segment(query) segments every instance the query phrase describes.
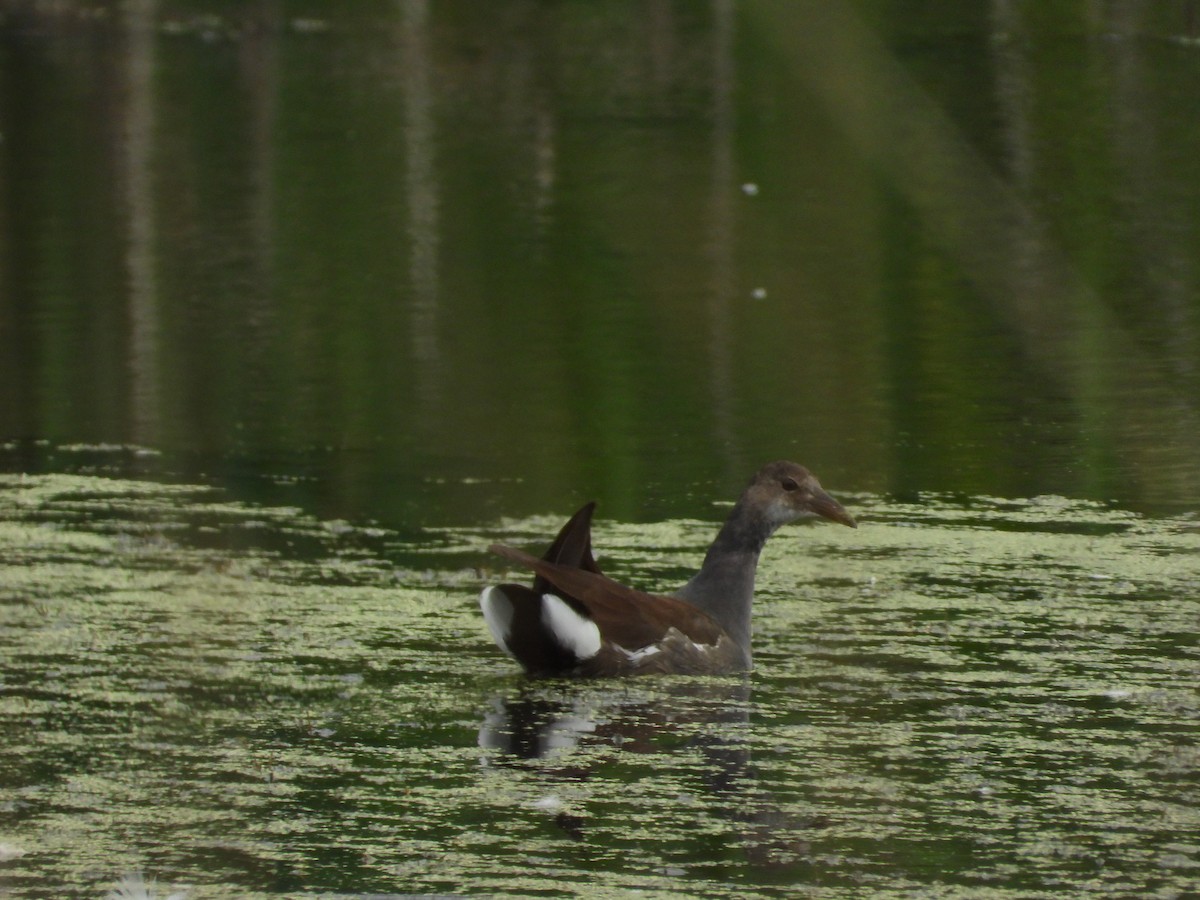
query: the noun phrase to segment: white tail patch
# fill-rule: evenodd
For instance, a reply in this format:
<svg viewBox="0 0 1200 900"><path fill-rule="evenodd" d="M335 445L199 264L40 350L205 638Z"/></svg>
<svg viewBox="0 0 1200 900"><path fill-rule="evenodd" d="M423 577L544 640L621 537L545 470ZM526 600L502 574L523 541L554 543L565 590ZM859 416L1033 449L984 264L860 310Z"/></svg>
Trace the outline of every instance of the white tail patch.
<svg viewBox="0 0 1200 900"><path fill-rule="evenodd" d="M601 637L598 627L594 621L578 613L558 596L547 593L542 596L542 621L547 629L561 646L581 661L596 655L601 648Z"/></svg>
<svg viewBox="0 0 1200 900"><path fill-rule="evenodd" d="M479 601L485 622L496 644L509 655L514 656L508 645L511 630L514 610L511 602L499 587L489 586L482 590Z"/></svg>

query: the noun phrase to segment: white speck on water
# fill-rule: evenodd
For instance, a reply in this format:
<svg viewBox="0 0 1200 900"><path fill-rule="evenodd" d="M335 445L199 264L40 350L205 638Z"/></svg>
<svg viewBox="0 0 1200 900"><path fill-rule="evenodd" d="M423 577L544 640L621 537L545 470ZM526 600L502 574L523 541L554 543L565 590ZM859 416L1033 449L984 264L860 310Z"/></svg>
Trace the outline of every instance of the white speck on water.
<svg viewBox="0 0 1200 900"><path fill-rule="evenodd" d="M762 287L756 287L751 293L752 298L756 300L764 300L767 296L767 290Z"/></svg>
<svg viewBox="0 0 1200 900"><path fill-rule="evenodd" d="M291 24L294 31L301 34L316 34L326 32L330 30L330 23L326 20L315 18L295 18Z"/></svg>
<svg viewBox="0 0 1200 900"><path fill-rule="evenodd" d="M759 193L759 186L755 183L751 182L743 183L741 187L743 194L749 197L756 197Z"/></svg>

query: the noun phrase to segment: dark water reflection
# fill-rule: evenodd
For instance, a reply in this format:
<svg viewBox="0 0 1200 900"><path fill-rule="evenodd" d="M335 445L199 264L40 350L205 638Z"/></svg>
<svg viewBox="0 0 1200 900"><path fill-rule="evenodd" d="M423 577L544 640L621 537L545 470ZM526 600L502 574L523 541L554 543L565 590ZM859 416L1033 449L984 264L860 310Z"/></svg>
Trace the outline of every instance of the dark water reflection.
<svg viewBox="0 0 1200 900"><path fill-rule="evenodd" d="M6 264L0 303L0 438L149 447L185 480L321 473L322 490L296 491L319 514L413 526L544 512L584 489L624 520L699 515L713 484L723 496L768 457L801 457L832 484L879 492L927 490L1020 497L1050 493L1177 510L1200 503L1196 236L1200 199L1190 120L1177 111L1200 99L1192 2L1107 4L1086 15L1073 7L1043 13L1017 4L742 3L560 4L437 4L416 0L302 16L271 2L228 8L145 1L90 15L88 3L1 3L1 163L10 191L0 229ZM487 488L441 491L414 503L430 481Z"/></svg>

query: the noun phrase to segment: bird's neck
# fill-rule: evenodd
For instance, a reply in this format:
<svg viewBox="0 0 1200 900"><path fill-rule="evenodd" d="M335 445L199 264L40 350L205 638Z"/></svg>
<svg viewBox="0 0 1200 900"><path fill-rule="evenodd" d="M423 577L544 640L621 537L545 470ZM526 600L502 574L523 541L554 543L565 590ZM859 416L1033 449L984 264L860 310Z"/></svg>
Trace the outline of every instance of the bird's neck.
<svg viewBox="0 0 1200 900"><path fill-rule="evenodd" d="M751 612L757 564L762 547L775 529L761 517L754 515L747 505L739 501L722 527L707 554L699 572L678 591L677 595L703 610L715 620L742 649L748 665L751 653Z"/></svg>

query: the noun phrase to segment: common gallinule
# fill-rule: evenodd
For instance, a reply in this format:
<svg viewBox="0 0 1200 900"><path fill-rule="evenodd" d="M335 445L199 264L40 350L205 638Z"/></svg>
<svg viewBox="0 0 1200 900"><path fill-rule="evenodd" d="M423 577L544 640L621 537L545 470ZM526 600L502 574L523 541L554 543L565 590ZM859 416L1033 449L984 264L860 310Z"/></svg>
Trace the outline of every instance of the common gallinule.
<svg viewBox="0 0 1200 900"><path fill-rule="evenodd" d="M534 572L533 587L509 584L486 587L479 598L484 617L495 642L533 675L607 676L649 673L722 673L748 670L751 664L751 609L757 560L766 541L781 525L814 514L856 528L854 518L824 490L806 468L788 461L768 463L757 472L733 508L708 551L699 572L671 596L648 594L623 585L601 573L592 555L590 529L595 503L586 504L566 523L542 559L499 543L490 546L489 550Z"/></svg>

